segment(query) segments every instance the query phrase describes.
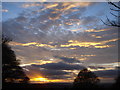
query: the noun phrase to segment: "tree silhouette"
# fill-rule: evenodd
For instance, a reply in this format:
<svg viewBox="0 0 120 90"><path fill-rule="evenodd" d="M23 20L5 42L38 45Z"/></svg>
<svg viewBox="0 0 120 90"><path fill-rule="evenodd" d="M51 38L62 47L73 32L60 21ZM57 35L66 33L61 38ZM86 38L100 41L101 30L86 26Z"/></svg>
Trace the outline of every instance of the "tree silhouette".
<svg viewBox="0 0 120 90"><path fill-rule="evenodd" d="M12 83L17 82L27 83L29 80L29 79L23 71L23 70L19 65L19 63L20 65L19 60L16 60L16 56L13 50L11 50L11 48L8 44L8 42L12 41L10 39L3 36L2 39L2 80L3 84L7 82L8 82Z"/></svg>
<svg viewBox="0 0 120 90"><path fill-rule="evenodd" d="M112 2L108 2L108 4L114 7L115 7L115 9L111 8L110 9L110 10L118 13L116 16L113 12L111 12L109 13L118 19L119 20L114 20L114 21L109 19L106 15L107 21L107 23L106 23L102 20L101 20L105 25L110 26L120 27L120 20L119 22L120 18L119 14L120 12L120 2L118 2L118 5Z"/></svg>
<svg viewBox="0 0 120 90"><path fill-rule="evenodd" d="M120 75L118 75L118 78L117 76L116 81L114 85L115 88L120 88Z"/></svg>
<svg viewBox="0 0 120 90"><path fill-rule="evenodd" d="M120 67L117 67L118 71L118 75L115 79L116 82L113 84L113 88L120 88Z"/></svg>
<svg viewBox="0 0 120 90"><path fill-rule="evenodd" d="M100 80L98 78L94 73L87 69L84 69L80 71L78 75L74 81L73 85L76 89L76 87L79 88L93 88L97 87L97 83L98 84Z"/></svg>

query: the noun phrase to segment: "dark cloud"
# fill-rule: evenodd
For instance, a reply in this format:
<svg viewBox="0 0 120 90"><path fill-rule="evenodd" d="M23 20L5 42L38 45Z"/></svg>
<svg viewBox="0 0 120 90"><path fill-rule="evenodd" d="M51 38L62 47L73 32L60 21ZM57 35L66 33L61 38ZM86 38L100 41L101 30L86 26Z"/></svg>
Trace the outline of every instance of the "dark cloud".
<svg viewBox="0 0 120 90"><path fill-rule="evenodd" d="M53 76L49 76L46 78L53 79L70 79L68 78L72 79L74 77L63 75L55 75Z"/></svg>
<svg viewBox="0 0 120 90"><path fill-rule="evenodd" d="M49 63L41 65L37 65L33 64L32 66L43 68L51 70L79 70L85 68L83 66L77 65L72 65L61 62L57 62L59 63Z"/></svg>
<svg viewBox="0 0 120 90"><path fill-rule="evenodd" d="M46 69L44 70L40 70L40 72L44 77L44 75L47 76L53 76L56 75L54 76L59 75L57 76L62 75L66 75L70 73L68 72L67 72L59 70L52 70Z"/></svg>
<svg viewBox="0 0 120 90"><path fill-rule="evenodd" d="M98 17L94 16L88 16L86 17L82 17L81 21L82 19L82 24L85 25L96 25L94 24L98 25L96 24L99 23L100 19ZM97 22L97 23L96 23L96 22Z"/></svg>
<svg viewBox="0 0 120 90"><path fill-rule="evenodd" d="M98 75L100 77L106 77L111 78L119 76L118 75L118 70L114 69L116 70L105 70L99 71L95 71L96 75Z"/></svg>
<svg viewBox="0 0 120 90"><path fill-rule="evenodd" d="M27 75L31 76L30 77L35 75L33 74L37 75L41 76L41 75L47 78L52 79L63 79L67 78L65 79L72 77L68 75L72 73L70 72L60 70L56 70L44 69L39 68L41 67L32 66L34 65L30 66L26 66L22 67L25 68L29 70L30 71L25 71Z"/></svg>
<svg viewBox="0 0 120 90"><path fill-rule="evenodd" d="M53 57L58 58L64 61L64 62L71 63L81 63L79 62L81 61L74 58L63 57L55 56Z"/></svg>
<svg viewBox="0 0 120 90"><path fill-rule="evenodd" d="M89 68L94 69L105 69L105 67L95 66L88 66Z"/></svg>
<svg viewBox="0 0 120 90"><path fill-rule="evenodd" d="M19 22L24 22L22 23L26 22L27 18L24 17L24 16L20 16L16 18L16 21Z"/></svg>

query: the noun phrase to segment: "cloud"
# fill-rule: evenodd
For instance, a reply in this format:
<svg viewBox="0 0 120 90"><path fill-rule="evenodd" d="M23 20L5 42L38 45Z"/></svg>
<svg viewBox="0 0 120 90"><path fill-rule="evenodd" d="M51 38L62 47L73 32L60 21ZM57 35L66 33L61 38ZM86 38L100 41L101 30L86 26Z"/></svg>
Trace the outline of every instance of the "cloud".
<svg viewBox="0 0 120 90"><path fill-rule="evenodd" d="M101 70L111 70L118 69L115 67L119 67L119 62L112 62L114 63L109 63L97 64L92 64L89 66L87 66L91 69L96 69L97 71L97 68L99 72L99 68Z"/></svg>
<svg viewBox="0 0 120 90"><path fill-rule="evenodd" d="M11 38L13 41L9 43L14 51L15 51L17 58L21 60L21 64L27 67L31 72L26 72L28 75L35 76L35 74L46 76L50 78L69 78L69 77L74 70L80 70L85 67L78 64L76 63L79 63L86 66L90 66L89 68L97 69L106 70L106 66L102 65L97 66L99 64L111 63L109 70L111 67L113 68L112 64L117 61L118 58L117 49L118 51L117 44L118 39L117 34L117 28L105 26L101 24L100 23L100 19L96 15L92 16L85 15L86 9L87 6L89 11L90 10L88 6L90 6L95 3L52 3L48 2L46 3L24 3L25 11L22 13L17 17L13 19L8 20L2 23L3 27L3 34ZM90 64L96 64L97 67L96 68L95 66ZM112 71L106 71L109 73ZM101 72L96 72L98 73L103 73ZM71 73L69 72L71 69ZM80 62L82 61L83 63Z"/></svg>
<svg viewBox="0 0 120 90"><path fill-rule="evenodd" d="M70 2L64 2L63 4L62 2L62 7L65 7L62 9L67 10L71 8L73 8L77 6L82 7L86 7L94 4L92 3L94 2L78 2L80 3L76 2L78 3L73 2L69 3ZM25 3L21 6L24 8L35 7L37 7L41 6L42 2L40 3L41 2L37 3L33 2L35 3ZM55 3L55 2L45 4L43 1L44 7L44 8L48 9L56 7L60 4L59 3L61 4L61 2L56 3L58 2Z"/></svg>
<svg viewBox="0 0 120 90"><path fill-rule="evenodd" d="M52 76L48 76L49 79L62 79L63 81L72 79L73 77L69 75L70 76L64 75L56 75Z"/></svg>
<svg viewBox="0 0 120 90"><path fill-rule="evenodd" d="M2 9L2 12L8 12L10 10L6 9Z"/></svg>
<svg viewBox="0 0 120 90"><path fill-rule="evenodd" d="M82 47L95 48L107 48L116 46L114 45L109 45L106 43L114 42L118 40L117 38L115 39L113 39L99 42L80 42L76 40L75 41L73 40L69 40L67 44L63 45L61 43L60 47L59 45L52 45L40 43L35 42L25 43L12 42L8 43L13 46L18 46L16 45L23 46L34 46L38 47L51 48L65 48L74 49L72 48L76 49L78 47Z"/></svg>
<svg viewBox="0 0 120 90"><path fill-rule="evenodd" d="M99 32L111 30L108 28L107 29L95 30L96 29L85 30L85 32Z"/></svg>
<svg viewBox="0 0 120 90"><path fill-rule="evenodd" d="M46 69L48 70L40 70L40 72L44 77L44 75L47 76L52 76L56 75L54 76L59 75L57 76L62 75L60 76L65 75L70 73L68 72L67 72L59 70L52 70Z"/></svg>
<svg viewBox="0 0 120 90"><path fill-rule="evenodd" d="M36 42L26 43L21 43L13 42L8 43L13 46L18 46L16 45L23 46L30 46L43 47L54 48L54 46L49 45L45 44L41 44Z"/></svg>
<svg viewBox="0 0 120 90"><path fill-rule="evenodd" d="M51 70L79 70L85 68L83 66L77 65L72 65L61 62L57 62L59 63L51 63L40 65L34 65L34 64L31 66L39 67Z"/></svg>
<svg viewBox="0 0 120 90"><path fill-rule="evenodd" d="M89 25L96 24L96 22L99 23L99 21L100 21L98 17L92 16L88 16L86 17L82 17L81 21L82 19L82 24L85 25Z"/></svg>
<svg viewBox="0 0 120 90"><path fill-rule="evenodd" d="M95 72L98 76L103 77L105 77L114 78L118 76L118 70L104 70L102 71L97 71Z"/></svg>
<svg viewBox="0 0 120 90"><path fill-rule="evenodd" d="M57 56L53 56L56 58L58 58L67 63L80 63L80 61L74 58L63 57Z"/></svg>
<svg viewBox="0 0 120 90"><path fill-rule="evenodd" d="M23 8L27 8L31 7L40 6L42 4L38 3L24 3L22 6Z"/></svg>
<svg viewBox="0 0 120 90"><path fill-rule="evenodd" d="M99 67L95 66L89 66L90 69L97 69L95 70L100 69L105 69L105 67L103 67L97 66Z"/></svg>
<svg viewBox="0 0 120 90"><path fill-rule="evenodd" d="M23 67L27 75L31 78L39 77L42 76L49 79L65 79L72 78L72 77L68 75L71 75L71 72L69 72L61 70L54 70L46 69L42 69L39 67L37 67L33 65L29 66L25 66ZM26 71L26 69L27 69L27 70Z"/></svg>
<svg viewBox="0 0 120 90"><path fill-rule="evenodd" d="M99 42L80 42L76 40L74 41L75 40L71 40L67 41L69 42L69 44L63 45L60 46L63 47L67 47L74 46L72 47L76 46L83 47L88 47L93 48L91 47L96 48L104 48L113 47L115 45L104 45L110 42L113 42L119 40L117 39L110 39L112 40L108 40Z"/></svg>
<svg viewBox="0 0 120 90"><path fill-rule="evenodd" d="M27 21L27 17L26 19L25 17L21 15L21 17L20 15L17 19L16 17L16 22L23 22L23 23Z"/></svg>

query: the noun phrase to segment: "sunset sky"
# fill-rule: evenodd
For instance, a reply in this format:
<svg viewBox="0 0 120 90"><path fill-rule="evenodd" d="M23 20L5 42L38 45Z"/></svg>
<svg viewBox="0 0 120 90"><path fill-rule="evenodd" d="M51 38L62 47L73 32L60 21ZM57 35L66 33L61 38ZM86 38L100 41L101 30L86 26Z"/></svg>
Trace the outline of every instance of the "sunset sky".
<svg viewBox="0 0 120 90"><path fill-rule="evenodd" d="M21 60L21 65L30 79L33 83L39 82L43 83L50 82L73 82L73 81L81 69L85 68L85 67L92 71L96 73L96 74L101 80L101 82L114 82L114 78L117 76L118 58L118 31L116 27L108 26L103 24L102 20L107 23L106 16L110 18L111 20L115 20L116 18L110 14L110 8L114 8L106 2L85 2L87 3L81 2L26 2L3 2L2 5L2 31L4 35L12 39L12 40L9 44L15 52L17 59ZM118 13L112 12L116 14Z"/></svg>

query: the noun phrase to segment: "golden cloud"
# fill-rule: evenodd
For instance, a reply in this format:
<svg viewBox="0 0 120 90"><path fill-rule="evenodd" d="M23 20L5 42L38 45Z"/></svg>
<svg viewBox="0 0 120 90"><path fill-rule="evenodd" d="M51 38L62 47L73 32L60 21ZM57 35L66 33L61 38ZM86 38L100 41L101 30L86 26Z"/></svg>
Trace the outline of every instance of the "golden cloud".
<svg viewBox="0 0 120 90"><path fill-rule="evenodd" d="M102 36L97 36L93 34L92 36L91 34L92 37L97 38L102 38Z"/></svg>
<svg viewBox="0 0 120 90"><path fill-rule="evenodd" d="M19 45L22 46L29 46L33 45L39 47L45 47L54 48L55 46L50 45L46 44L42 44L35 42L26 43L22 44L24 43L13 42L8 43L13 46Z"/></svg>
<svg viewBox="0 0 120 90"><path fill-rule="evenodd" d="M44 60L36 60L38 61L34 60L37 62L33 63L21 64L20 65L21 67L25 66L29 66L33 64L40 65L49 63L53 63L55 61L47 60L48 61Z"/></svg>
<svg viewBox="0 0 120 90"><path fill-rule="evenodd" d="M41 4L37 3L26 3L21 6L24 8L34 7L37 6L41 6ZM58 6L58 4L56 3L54 4L43 5L46 7L43 9L48 9Z"/></svg>
<svg viewBox="0 0 120 90"><path fill-rule="evenodd" d="M89 55L81 55L79 56L86 57L97 56L92 54L91 54Z"/></svg>
<svg viewBox="0 0 120 90"><path fill-rule="evenodd" d="M70 40L69 39L68 44L63 44L59 46L62 47L69 47L74 46L72 47L76 46L83 47L96 48L106 48L115 46L113 45L104 45L110 42L113 42L119 40L117 39L112 39L110 40L103 41L97 42L83 42L82 40L82 42L75 40ZM47 48L56 49L56 47L60 47L56 45L55 46L47 44L43 44L35 42L25 43L12 42L8 43L13 46L19 45L20 46L32 46L43 47ZM71 49L77 49L75 48L68 48Z"/></svg>
<svg viewBox="0 0 120 90"><path fill-rule="evenodd" d="M69 30L73 32L80 31L80 29L72 29L74 30Z"/></svg>
<svg viewBox="0 0 120 90"><path fill-rule="evenodd" d="M98 32L107 31L111 29L109 28L105 29L95 30L96 29L85 30L85 32Z"/></svg>
<svg viewBox="0 0 120 90"><path fill-rule="evenodd" d="M58 6L58 3L54 3L56 4L50 4L46 5L46 9L51 8Z"/></svg>
<svg viewBox="0 0 120 90"><path fill-rule="evenodd" d="M68 41L69 43L70 44L60 45L60 47L69 47L74 46L84 47L88 47L92 48L90 47L98 48L102 48L113 47L115 45L106 45L104 44L111 42L119 40L117 39L113 39L104 41L96 42L80 42L76 40L70 40Z"/></svg>

